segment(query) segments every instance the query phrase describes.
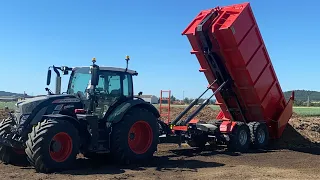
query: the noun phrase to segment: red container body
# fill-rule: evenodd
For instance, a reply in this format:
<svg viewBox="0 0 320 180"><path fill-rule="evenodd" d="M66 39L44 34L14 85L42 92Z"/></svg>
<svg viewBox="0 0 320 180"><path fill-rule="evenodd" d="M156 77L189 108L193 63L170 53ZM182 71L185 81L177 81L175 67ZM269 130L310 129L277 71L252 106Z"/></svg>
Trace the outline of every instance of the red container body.
<svg viewBox="0 0 320 180"><path fill-rule="evenodd" d="M201 47L199 47L199 38L196 32L196 28L201 21L213 12L217 12L218 16L210 18L208 25L210 30L207 34L210 39L213 46L211 50L220 56L223 60L227 70L234 82L234 92L236 93L241 105L244 109L244 116L248 122L257 121L266 121L269 128L270 138L279 138L292 114L293 95L287 103L285 98L275 72L260 32L251 8L249 3L243 3L234 5L222 7L217 7L212 9L201 11L185 30L182 35L186 35L192 47L191 53L195 54L200 64L200 71L204 73L210 85L215 79L214 74L210 69L204 55L201 51ZM216 95L217 104L221 107L221 111L216 118L228 121L232 120L239 121L243 121L240 115L235 116L233 120L219 92ZM231 108L236 107L235 101L227 101ZM219 86L215 85L213 91Z"/></svg>

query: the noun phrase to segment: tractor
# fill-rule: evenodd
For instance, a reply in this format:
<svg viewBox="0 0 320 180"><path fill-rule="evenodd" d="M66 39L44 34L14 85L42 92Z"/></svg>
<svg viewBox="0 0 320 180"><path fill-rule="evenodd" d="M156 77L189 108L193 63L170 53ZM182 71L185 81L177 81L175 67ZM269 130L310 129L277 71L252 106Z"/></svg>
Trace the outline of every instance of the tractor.
<svg viewBox="0 0 320 180"><path fill-rule="evenodd" d="M92 58L92 65L85 67L76 67L72 68L64 66L58 67L55 66L49 67L47 75L47 85L50 85L51 79L51 68L56 74L56 90L54 94L49 88L46 87L47 95L35 97L18 102L14 110L5 109L9 115L6 119L2 120L0 124L0 160L5 163L10 164L18 163L24 161L34 166L37 172L47 173L65 169L72 167L76 160L76 156L81 153L86 157L91 158L98 157L102 154L108 154L117 162L124 164L132 163L147 160L152 157L157 148L159 141L159 128L158 119L160 116L158 110L152 105L135 95L133 91L133 76L137 76L138 72L128 69L129 55L126 58L126 68L104 67L99 67L96 63L96 59ZM64 75L70 75L67 92L61 93L61 76L60 71Z"/></svg>

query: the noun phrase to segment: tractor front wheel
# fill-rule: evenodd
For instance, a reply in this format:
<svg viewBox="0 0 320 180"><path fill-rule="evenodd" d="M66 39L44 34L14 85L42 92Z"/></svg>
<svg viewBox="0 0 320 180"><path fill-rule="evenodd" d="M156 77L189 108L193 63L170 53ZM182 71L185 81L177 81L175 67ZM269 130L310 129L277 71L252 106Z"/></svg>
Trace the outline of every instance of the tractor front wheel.
<svg viewBox="0 0 320 180"><path fill-rule="evenodd" d="M34 166L37 172L47 173L60 170L66 169L72 167L73 164L79 151L79 137L77 129L70 123L62 120L49 119L44 121L39 122L37 126L33 127L32 132L28 135L28 139L26 143L27 147L25 151L31 164Z"/></svg>
<svg viewBox="0 0 320 180"><path fill-rule="evenodd" d="M26 156L23 149L17 149L7 146L0 144L0 160L5 164L15 164L27 165L28 163ZM10 133L10 130L14 122L13 120L8 118L9 119L5 119L0 122L0 136L4 136L8 133Z"/></svg>
<svg viewBox="0 0 320 180"><path fill-rule="evenodd" d="M150 112L143 108L133 108L127 112L124 117L121 121L113 125L113 131L111 137L111 153L116 162L123 164L127 164L147 160L152 157L157 148L159 132L159 126L156 117Z"/></svg>

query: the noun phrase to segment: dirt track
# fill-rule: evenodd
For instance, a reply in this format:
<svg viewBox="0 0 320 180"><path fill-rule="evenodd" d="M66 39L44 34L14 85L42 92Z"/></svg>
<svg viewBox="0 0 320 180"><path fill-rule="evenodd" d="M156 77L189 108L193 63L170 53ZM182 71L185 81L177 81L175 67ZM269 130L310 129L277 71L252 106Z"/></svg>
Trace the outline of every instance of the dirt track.
<svg viewBox="0 0 320 180"><path fill-rule="evenodd" d="M173 178L186 179L310 179L320 179L319 167L320 157L314 154L283 150L275 151L250 153L246 154L228 153L222 150L213 151L205 151L199 154L194 150L185 148L179 149L174 145L161 145L159 149L161 149L153 160L151 160L148 166L144 165L128 167L115 167L107 162L95 162L84 159L79 159L74 170L67 171L60 173L47 175L35 173L31 167L22 167L7 165L0 165L1 179L36 179L40 180L47 179L122 179L169 179Z"/></svg>
<svg viewBox="0 0 320 180"><path fill-rule="evenodd" d="M173 178L186 179L311 179L320 179L320 144L319 118L302 118L294 115L285 131L284 135L280 141L273 143L268 151L247 153L245 154L231 153L220 147L214 151L207 150L202 152L198 152L194 149L184 146L180 149L175 145L160 145L155 158L150 160L149 165L140 165L128 167L115 167L111 164L108 164L108 159L104 159L99 162L95 162L87 159L79 158L76 167L72 170L60 173L47 175L35 173L33 167L23 167L0 164L0 179L56 179L140 179L169 179ZM208 113L212 116L217 113L209 109L205 109L205 114L200 114L200 118L205 118ZM180 109L177 108L172 114L176 114Z"/></svg>

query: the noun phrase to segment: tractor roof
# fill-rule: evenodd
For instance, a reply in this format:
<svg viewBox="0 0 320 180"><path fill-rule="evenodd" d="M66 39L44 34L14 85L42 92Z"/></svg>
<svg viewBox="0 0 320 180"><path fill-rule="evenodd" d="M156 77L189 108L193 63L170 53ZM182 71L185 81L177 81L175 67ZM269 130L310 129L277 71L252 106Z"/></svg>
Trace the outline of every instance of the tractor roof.
<svg viewBox="0 0 320 180"><path fill-rule="evenodd" d="M120 72L124 72L127 70L124 68L113 67L99 66L99 69L103 71L113 71ZM82 70L89 71L89 68L91 67L85 66L81 67L74 67L73 70L77 70L81 69ZM128 69L127 72L128 73L132 75L138 75L138 72L133 70Z"/></svg>

